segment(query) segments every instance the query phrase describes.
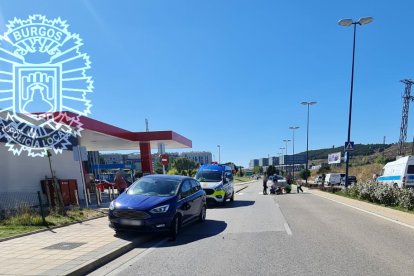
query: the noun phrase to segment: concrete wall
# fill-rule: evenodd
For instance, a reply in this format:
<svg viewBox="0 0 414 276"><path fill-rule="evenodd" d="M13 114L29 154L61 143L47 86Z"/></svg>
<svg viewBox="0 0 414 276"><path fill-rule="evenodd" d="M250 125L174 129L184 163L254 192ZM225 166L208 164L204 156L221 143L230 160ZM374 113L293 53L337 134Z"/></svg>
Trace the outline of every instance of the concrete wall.
<svg viewBox="0 0 414 276"><path fill-rule="evenodd" d="M21 156L15 156L11 151L10 153L4 143L0 143L0 166L1 170L0 187L0 192L34 192L41 191L41 186L40 181L46 177L50 178L51 174L47 157L27 157L26 152L22 152ZM55 172L55 176L60 179L76 179L80 199L84 199L84 193L83 184L80 171L79 162L73 160L73 155L71 151L65 151L61 154L53 154L51 158L52 162L52 167Z"/></svg>

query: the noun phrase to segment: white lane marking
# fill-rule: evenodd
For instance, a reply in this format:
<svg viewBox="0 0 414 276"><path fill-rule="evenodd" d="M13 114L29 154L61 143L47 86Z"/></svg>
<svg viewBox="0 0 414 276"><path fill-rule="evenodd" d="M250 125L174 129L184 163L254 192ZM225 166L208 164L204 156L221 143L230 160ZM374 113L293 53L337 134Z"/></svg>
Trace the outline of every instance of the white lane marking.
<svg viewBox="0 0 414 276"><path fill-rule="evenodd" d="M104 275L108 275L112 276L117 275L121 275L124 270L132 265L150 253L154 250L159 247L164 243L167 242L168 238L165 238L157 243L153 246L139 253L135 256L130 259L126 262L123 263L119 266L110 272Z"/></svg>
<svg viewBox="0 0 414 276"><path fill-rule="evenodd" d="M311 193L314 195L327 199L332 201L343 205L360 211L367 213L372 215L397 224L407 227L411 229L414 229L414 226L398 221L384 216L380 215L376 213L359 208L342 202L320 195L315 194Z"/></svg>
<svg viewBox="0 0 414 276"><path fill-rule="evenodd" d="M244 193L240 192L242 193L236 193L239 195L244 195Z"/></svg>
<svg viewBox="0 0 414 276"><path fill-rule="evenodd" d="M285 222L284 225L286 231L288 235L292 235L292 232L288 224L288 223Z"/></svg>

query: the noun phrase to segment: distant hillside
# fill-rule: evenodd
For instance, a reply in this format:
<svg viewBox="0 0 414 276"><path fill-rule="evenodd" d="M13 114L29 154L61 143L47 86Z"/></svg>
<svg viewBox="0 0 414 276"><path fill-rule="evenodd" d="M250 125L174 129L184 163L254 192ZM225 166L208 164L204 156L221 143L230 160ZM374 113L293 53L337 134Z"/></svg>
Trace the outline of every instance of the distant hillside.
<svg viewBox="0 0 414 276"><path fill-rule="evenodd" d="M351 152L351 157L350 161L355 165L361 165L365 164L374 163L375 158L379 156L384 157L385 161L390 161L395 160L398 155L399 151L399 144L370 144L366 145L360 144L356 144L354 151ZM309 150L309 160L313 163L327 163L328 155L337 152L341 152L342 158L344 153L344 147L334 147L332 148L313 150ZM412 154L413 148L413 143L406 143L405 150L406 155ZM299 154L306 154L306 152L303 152Z"/></svg>
<svg viewBox="0 0 414 276"><path fill-rule="evenodd" d="M355 147L354 151L352 153L353 156L365 156L372 155L376 153L380 153L394 145L392 144L370 144L366 145L360 144L356 144ZM344 148L345 147L334 147L336 148L331 148L315 150L310 150L309 153L309 160L327 159L329 154L335 153L338 152L342 152L343 154ZM306 154L306 152L305 152L301 154Z"/></svg>

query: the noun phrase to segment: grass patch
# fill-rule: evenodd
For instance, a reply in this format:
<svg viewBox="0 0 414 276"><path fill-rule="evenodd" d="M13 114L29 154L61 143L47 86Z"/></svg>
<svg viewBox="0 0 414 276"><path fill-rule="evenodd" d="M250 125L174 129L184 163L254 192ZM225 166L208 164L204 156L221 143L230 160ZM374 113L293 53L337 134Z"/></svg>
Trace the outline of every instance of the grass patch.
<svg viewBox="0 0 414 276"><path fill-rule="evenodd" d="M107 215L107 211L102 209L84 209L76 208L67 211L67 215L65 216L60 215L53 212L50 212L45 218L47 225L48 226L44 226L42 218L39 214L34 212L31 210L26 210L6 219L0 221L0 239L14 236L35 231L42 229L46 229L50 227L67 225L72 223L81 222L93 218L101 217Z"/></svg>

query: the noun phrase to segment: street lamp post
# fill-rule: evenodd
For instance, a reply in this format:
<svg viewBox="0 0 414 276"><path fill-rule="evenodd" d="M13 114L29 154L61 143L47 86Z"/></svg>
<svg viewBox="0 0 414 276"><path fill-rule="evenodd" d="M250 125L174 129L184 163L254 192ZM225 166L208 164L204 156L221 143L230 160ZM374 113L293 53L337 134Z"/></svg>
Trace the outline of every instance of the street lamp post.
<svg viewBox="0 0 414 276"><path fill-rule="evenodd" d="M341 26L348 27L352 25L354 26L353 31L353 48L352 59L351 82L350 94L349 115L348 126L347 141L347 145L349 145L351 141L350 140L351 122L352 106L353 92L354 70L355 51L356 33L356 26L359 25L365 25L370 23L374 20L373 19L372 17L364 17L355 22L351 19L342 19L337 23ZM346 161L345 184L346 189L348 185L349 160L349 150L347 154L346 152Z"/></svg>
<svg viewBox="0 0 414 276"><path fill-rule="evenodd" d="M305 182L307 186L308 174L307 176L308 171L309 155L308 153L309 149L309 106L312 105L316 104L317 102L312 101L310 102L308 101L307 103L306 101L301 103L303 105L307 105L307 138L306 155L306 177Z"/></svg>
<svg viewBox="0 0 414 276"><path fill-rule="evenodd" d="M288 142L292 141L290 139L286 139L282 141L285 142L286 156L287 158L288 152L288 144L287 146ZM288 167L286 166L286 173L288 173ZM286 163L284 159L284 163L286 165L285 163Z"/></svg>
<svg viewBox="0 0 414 276"><path fill-rule="evenodd" d="M219 155L219 164L221 164L221 160L220 151L220 145L217 145L218 149L219 153L218 151Z"/></svg>
<svg viewBox="0 0 414 276"><path fill-rule="evenodd" d="M294 152L294 148L295 134L294 136L295 130L299 128L298 126L292 126L288 128L291 129L293 134L292 145L293 145L292 150L293 148L292 157L292 171L293 183L295 183L295 173L294 175L295 167Z"/></svg>

